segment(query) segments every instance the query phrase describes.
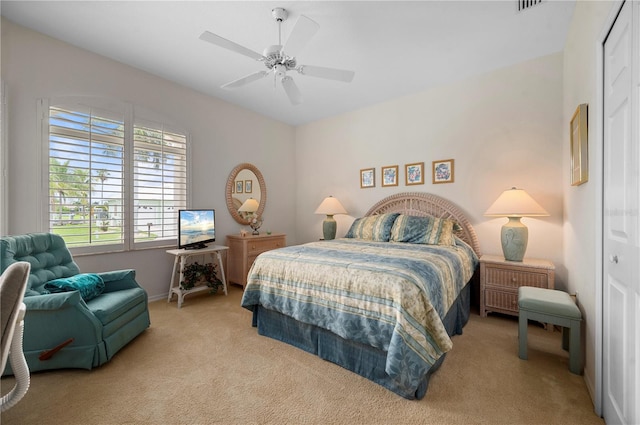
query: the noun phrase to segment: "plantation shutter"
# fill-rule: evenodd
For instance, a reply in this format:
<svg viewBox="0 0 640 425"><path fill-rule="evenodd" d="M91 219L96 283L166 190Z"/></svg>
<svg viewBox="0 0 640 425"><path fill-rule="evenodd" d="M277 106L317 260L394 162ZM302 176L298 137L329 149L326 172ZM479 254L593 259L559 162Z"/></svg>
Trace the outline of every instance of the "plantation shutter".
<svg viewBox="0 0 640 425"><path fill-rule="evenodd" d="M164 240L177 238L177 232L178 210L186 208L187 202L187 136L176 132L170 131L160 124L148 123L136 123L133 132L133 206L134 244L150 240Z"/></svg>
<svg viewBox="0 0 640 425"><path fill-rule="evenodd" d="M188 137L186 133L164 123L164 118L144 109L109 99L68 97L50 103L44 100L40 103L46 122L46 133L43 137L47 151L48 174L44 178L48 188L46 198L48 231L62 236L69 247L75 249L74 253L94 253L173 245L177 241L178 210L187 208ZM149 122L146 116L155 116Z"/></svg>
<svg viewBox="0 0 640 425"><path fill-rule="evenodd" d="M116 114L91 108L74 105L73 107L53 106L49 108L49 232L61 234L69 247L106 244L116 244L120 245L124 244L123 221L124 195L123 184L124 150L125 138L123 117Z"/></svg>

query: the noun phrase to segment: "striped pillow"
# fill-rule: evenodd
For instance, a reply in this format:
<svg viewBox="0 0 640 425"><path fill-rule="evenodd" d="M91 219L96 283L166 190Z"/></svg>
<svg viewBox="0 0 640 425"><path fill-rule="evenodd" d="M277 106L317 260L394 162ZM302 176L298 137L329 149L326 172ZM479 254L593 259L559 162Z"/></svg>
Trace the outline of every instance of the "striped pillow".
<svg viewBox="0 0 640 425"><path fill-rule="evenodd" d="M404 215L399 215L395 221L391 231L390 241L395 242L404 242L420 244L443 245L455 245L455 240L453 232L455 222L453 220L438 218L430 216L424 217L420 217Z"/></svg>
<svg viewBox="0 0 640 425"><path fill-rule="evenodd" d="M345 236L347 238L355 238L376 241L389 242L391 229L396 218L400 214L396 213L389 213L365 217L356 219Z"/></svg>

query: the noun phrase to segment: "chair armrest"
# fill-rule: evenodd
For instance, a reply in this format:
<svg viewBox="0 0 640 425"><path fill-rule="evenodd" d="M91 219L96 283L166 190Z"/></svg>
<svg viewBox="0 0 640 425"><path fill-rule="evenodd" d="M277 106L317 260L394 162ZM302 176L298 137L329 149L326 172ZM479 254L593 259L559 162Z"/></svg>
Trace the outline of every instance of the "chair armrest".
<svg viewBox="0 0 640 425"><path fill-rule="evenodd" d="M88 308L86 304L82 299L78 291L67 292L25 297L24 302L27 308L25 320L24 351L30 351L52 348L69 338L75 338L74 346L79 346L95 344L102 340L102 324L98 319Z"/></svg>
<svg viewBox="0 0 640 425"><path fill-rule="evenodd" d="M79 292L75 291L67 292L56 293L25 297L23 301L27 308L27 310L57 310L75 306L79 304L84 304L80 306L87 310L88 308L82 299Z"/></svg>
<svg viewBox="0 0 640 425"><path fill-rule="evenodd" d="M135 280L136 271L131 269L97 273L103 280L105 284L104 293L112 292L127 289L136 288L141 286Z"/></svg>

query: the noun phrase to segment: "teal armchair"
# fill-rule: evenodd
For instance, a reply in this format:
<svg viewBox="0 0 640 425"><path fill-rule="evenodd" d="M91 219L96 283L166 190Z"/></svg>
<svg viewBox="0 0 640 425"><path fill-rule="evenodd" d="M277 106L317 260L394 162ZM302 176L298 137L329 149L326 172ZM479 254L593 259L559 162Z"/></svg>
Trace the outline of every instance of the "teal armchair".
<svg viewBox="0 0 640 425"><path fill-rule="evenodd" d="M100 277L99 281L104 283L99 294L90 297L82 290L73 290L66 286L59 293L52 283L67 279L78 279L83 276L61 237L54 234L42 233L0 237L0 273L16 261L25 261L32 264L24 300L25 308L23 349L30 372L50 369L75 368L91 369L107 362L123 347L150 326L147 292L135 281L135 270L123 270L92 274ZM8 365L2 375L13 373Z"/></svg>

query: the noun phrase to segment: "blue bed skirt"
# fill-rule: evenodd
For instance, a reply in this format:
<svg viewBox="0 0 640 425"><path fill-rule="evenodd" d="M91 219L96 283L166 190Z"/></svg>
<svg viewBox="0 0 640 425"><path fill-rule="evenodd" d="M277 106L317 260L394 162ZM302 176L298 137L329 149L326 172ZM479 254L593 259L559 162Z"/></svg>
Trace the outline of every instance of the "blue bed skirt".
<svg viewBox="0 0 640 425"><path fill-rule="evenodd" d="M440 366L444 360L446 354L441 357L431 368L423 378L417 388L407 389L401 386L385 372L386 352L372 347L355 342L346 340L327 330L303 323L274 311L256 305L253 311L253 326L258 328L258 334L281 341L316 355L325 360L329 361L358 374L386 388L407 399L421 399L425 396L428 386L430 377ZM470 290L471 284L467 283L445 317L443 323L450 336L462 334L462 329L468 321L470 313Z"/></svg>

